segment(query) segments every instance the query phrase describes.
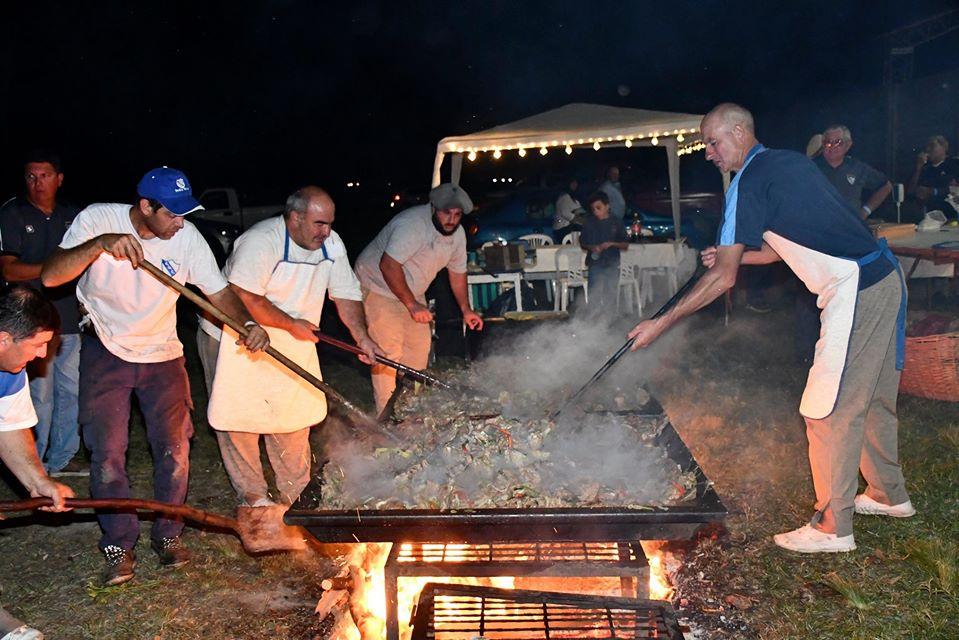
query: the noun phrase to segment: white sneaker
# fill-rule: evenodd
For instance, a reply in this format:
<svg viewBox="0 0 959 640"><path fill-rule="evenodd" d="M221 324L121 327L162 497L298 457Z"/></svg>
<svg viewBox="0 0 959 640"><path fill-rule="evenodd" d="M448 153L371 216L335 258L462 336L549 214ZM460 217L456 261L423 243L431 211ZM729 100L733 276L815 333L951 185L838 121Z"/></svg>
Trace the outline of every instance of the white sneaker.
<svg viewBox="0 0 959 640"><path fill-rule="evenodd" d="M808 524L795 530L784 533L774 535L773 539L776 545L789 550L804 553L823 553L848 552L856 549L856 545L852 534L840 538L835 534L823 532Z"/></svg>
<svg viewBox="0 0 959 640"><path fill-rule="evenodd" d="M23 625L10 632L0 638L0 640L42 640L45 638L39 630Z"/></svg>
<svg viewBox="0 0 959 640"><path fill-rule="evenodd" d="M869 515L882 515L900 518L906 518L915 515L916 511L910 501L905 502L897 505L886 505L875 500L864 494L860 494L855 497L855 513Z"/></svg>

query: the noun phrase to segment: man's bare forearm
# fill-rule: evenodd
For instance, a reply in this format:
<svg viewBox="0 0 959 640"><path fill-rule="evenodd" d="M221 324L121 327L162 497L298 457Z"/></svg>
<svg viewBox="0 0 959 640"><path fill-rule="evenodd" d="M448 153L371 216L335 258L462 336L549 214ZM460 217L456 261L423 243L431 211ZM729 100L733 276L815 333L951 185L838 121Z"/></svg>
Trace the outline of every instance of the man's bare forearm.
<svg viewBox="0 0 959 640"><path fill-rule="evenodd" d="M405 277L402 264L387 255L389 254L384 253L379 265L385 281L390 290L397 298L402 303L408 308L416 302L415 297L410 289Z"/></svg>
<svg viewBox="0 0 959 640"><path fill-rule="evenodd" d="M251 314L231 286L228 286L215 293L208 296L211 303L221 311L241 324L251 321L259 323Z"/></svg>
<svg viewBox="0 0 959 640"><path fill-rule="evenodd" d="M263 326L269 326L278 328L288 331L292 329L294 319L271 302L264 296L252 293L235 285L231 284L227 287L233 291L254 321Z"/></svg>
<svg viewBox="0 0 959 640"><path fill-rule="evenodd" d="M468 289L468 279L466 273L459 273L452 271L448 271L452 291L461 311L472 310L469 304Z"/></svg>
<svg viewBox="0 0 959 640"><path fill-rule="evenodd" d="M869 210L867 217L870 212L875 212L882 204L892 191L892 184L888 181L879 188L870 196L865 205Z"/></svg>
<svg viewBox="0 0 959 640"><path fill-rule="evenodd" d="M355 342L359 344L365 340L369 339L365 313L362 301L337 298L333 298L333 301L336 306L339 317L350 332Z"/></svg>
<svg viewBox="0 0 959 640"><path fill-rule="evenodd" d="M58 248L43 264L41 274L42 283L48 287L55 287L71 281L80 276L90 264L100 256L103 251L99 242L99 237L91 239L76 247L69 249Z"/></svg>
<svg viewBox="0 0 959 640"><path fill-rule="evenodd" d="M0 431L0 458L28 491L33 491L46 476L37 454L31 428L9 431Z"/></svg>
<svg viewBox="0 0 959 640"><path fill-rule="evenodd" d="M0 264L2 264L2 278L8 282L21 282L33 280L40 278L43 263L30 263L24 262L15 256L2 256L0 259Z"/></svg>
<svg viewBox="0 0 959 640"><path fill-rule="evenodd" d="M741 261L742 265L759 265L770 264L781 260L779 254L773 250L771 246L764 242L759 250L751 251L744 251Z"/></svg>

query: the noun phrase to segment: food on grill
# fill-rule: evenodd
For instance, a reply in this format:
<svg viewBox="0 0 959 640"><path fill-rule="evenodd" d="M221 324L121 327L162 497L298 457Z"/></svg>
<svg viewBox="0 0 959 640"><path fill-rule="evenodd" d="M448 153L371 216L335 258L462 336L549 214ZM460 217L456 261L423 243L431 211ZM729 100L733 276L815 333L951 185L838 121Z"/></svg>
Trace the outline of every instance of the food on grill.
<svg viewBox="0 0 959 640"><path fill-rule="evenodd" d="M391 428L404 446L376 446L359 441L332 442L326 452L328 460L322 470L322 509L435 509L565 507L622 507L647 510L695 498L696 474L682 471L653 440L668 422L666 416L624 412L646 404L650 398L644 390L613 393L609 403L586 397L586 413L555 423L547 418L549 407L543 407L543 398L531 392L502 392L494 396L466 392L454 393L433 388L417 395L405 394L397 404L396 414L402 421Z"/></svg>

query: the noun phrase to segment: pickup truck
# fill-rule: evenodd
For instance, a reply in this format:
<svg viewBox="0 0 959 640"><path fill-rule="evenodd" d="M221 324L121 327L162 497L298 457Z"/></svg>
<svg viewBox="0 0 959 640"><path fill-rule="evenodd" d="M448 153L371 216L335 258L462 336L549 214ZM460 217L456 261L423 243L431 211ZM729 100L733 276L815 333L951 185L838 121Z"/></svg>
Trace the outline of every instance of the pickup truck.
<svg viewBox="0 0 959 640"><path fill-rule="evenodd" d="M232 188L209 188L201 193L199 200L204 209L191 214L190 218L210 245L218 262L222 265L232 248L234 240L249 227L262 220L282 213L285 207L281 204L251 207L242 207L236 190Z"/></svg>

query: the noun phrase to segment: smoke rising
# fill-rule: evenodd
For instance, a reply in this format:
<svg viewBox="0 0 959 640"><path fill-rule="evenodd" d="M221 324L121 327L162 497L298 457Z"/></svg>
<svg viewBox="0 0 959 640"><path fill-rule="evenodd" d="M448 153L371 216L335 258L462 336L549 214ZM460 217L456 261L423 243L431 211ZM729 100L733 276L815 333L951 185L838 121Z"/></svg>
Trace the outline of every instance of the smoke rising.
<svg viewBox="0 0 959 640"><path fill-rule="evenodd" d="M569 322L540 324L488 344L485 355L455 377L470 387L467 392L450 393L435 389L400 402L399 411L406 419L394 429L405 447L375 448L366 443L340 438L328 439L323 495L324 506L335 508L435 508L478 507L639 506L662 505L690 492L691 481L652 441L665 424L642 385L658 367L659 355L680 337L678 331L652 350L626 355L590 393L553 423L547 416L578 388L625 342L625 333L600 323L574 319Z"/></svg>

